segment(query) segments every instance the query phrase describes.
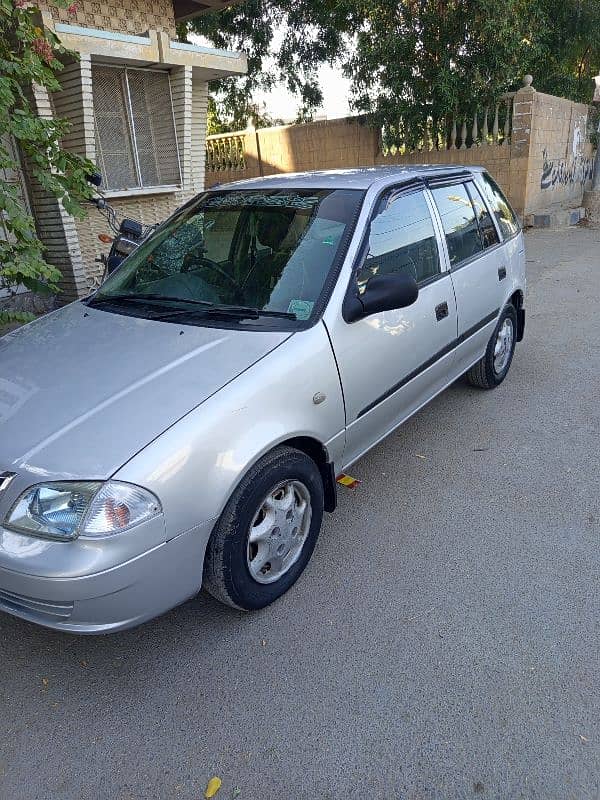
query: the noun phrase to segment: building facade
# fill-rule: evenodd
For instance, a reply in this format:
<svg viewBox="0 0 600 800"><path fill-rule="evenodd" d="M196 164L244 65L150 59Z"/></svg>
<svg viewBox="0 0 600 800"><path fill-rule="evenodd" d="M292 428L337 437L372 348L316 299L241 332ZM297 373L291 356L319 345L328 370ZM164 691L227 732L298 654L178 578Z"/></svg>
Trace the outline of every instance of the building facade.
<svg viewBox="0 0 600 800"><path fill-rule="evenodd" d="M60 78L62 90L52 94L37 86L32 91L38 115L68 119L71 126L62 146L94 161L103 177L102 191L119 216L132 216L147 225L162 221L183 202L204 188L208 80L246 73L245 55L176 41L176 23L229 3L218 0L152 0L148 3L141 0L81 0L70 13L46 0L39 1L43 25L55 33L67 49L77 52L79 59L66 59ZM39 237L46 248L46 259L62 271L61 302L84 296L101 277L101 265L96 260L106 248L97 235L108 232L106 221L92 206L85 220L77 220L67 214L57 200L43 191L29 176L27 201L36 221ZM28 176L27 163L22 166Z"/></svg>

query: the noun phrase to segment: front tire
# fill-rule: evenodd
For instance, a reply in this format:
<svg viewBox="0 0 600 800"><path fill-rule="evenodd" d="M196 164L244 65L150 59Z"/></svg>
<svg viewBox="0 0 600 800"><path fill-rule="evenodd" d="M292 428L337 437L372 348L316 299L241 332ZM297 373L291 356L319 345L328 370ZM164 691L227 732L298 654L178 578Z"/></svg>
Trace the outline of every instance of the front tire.
<svg viewBox="0 0 600 800"><path fill-rule="evenodd" d="M307 565L316 544L323 517L324 495L322 479L314 461L304 453L291 447L281 446L273 450L252 466L229 500L208 542L204 565L203 587L216 599L232 607L244 610L260 609L274 602L294 584Z"/></svg>
<svg viewBox="0 0 600 800"><path fill-rule="evenodd" d="M484 389L492 389L499 385L505 379L513 359L517 335L517 314L513 304L508 304L501 313L493 333L489 341L484 355L466 374L467 379L471 385Z"/></svg>

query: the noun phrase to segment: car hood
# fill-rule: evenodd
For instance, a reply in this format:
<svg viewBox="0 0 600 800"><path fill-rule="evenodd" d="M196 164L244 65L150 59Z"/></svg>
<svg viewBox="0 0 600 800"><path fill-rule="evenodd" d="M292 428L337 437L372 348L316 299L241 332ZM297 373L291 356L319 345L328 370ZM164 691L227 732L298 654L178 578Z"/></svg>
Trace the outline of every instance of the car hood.
<svg viewBox="0 0 600 800"><path fill-rule="evenodd" d="M235 330L179 325L111 313L74 303L0 338L0 471L26 471L44 478L106 478L162 432L288 338L291 333Z"/></svg>

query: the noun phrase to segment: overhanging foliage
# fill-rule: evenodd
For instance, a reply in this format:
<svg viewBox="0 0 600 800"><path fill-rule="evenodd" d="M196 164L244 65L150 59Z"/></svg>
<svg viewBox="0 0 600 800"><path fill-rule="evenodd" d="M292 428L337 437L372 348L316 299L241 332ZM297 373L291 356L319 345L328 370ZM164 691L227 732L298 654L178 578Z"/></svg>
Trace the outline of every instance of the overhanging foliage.
<svg viewBox="0 0 600 800"><path fill-rule="evenodd" d="M4 176L21 167L13 157L9 142L14 140L29 166L31 177L45 190L59 199L67 212L81 217L84 213L80 203L91 194L85 178L94 168L90 162L63 149L60 143L69 125L62 120L39 118L32 103L31 88L35 84L54 92L60 88L58 76L63 65L57 57L68 54L56 37L41 27L37 8L25 4L24 0L0 0L0 209L7 238L0 237L0 287L14 293L19 285L40 293L57 292L60 272L45 261L42 246L37 236L34 220L21 205L19 188ZM26 320L26 315L0 310L0 323Z"/></svg>

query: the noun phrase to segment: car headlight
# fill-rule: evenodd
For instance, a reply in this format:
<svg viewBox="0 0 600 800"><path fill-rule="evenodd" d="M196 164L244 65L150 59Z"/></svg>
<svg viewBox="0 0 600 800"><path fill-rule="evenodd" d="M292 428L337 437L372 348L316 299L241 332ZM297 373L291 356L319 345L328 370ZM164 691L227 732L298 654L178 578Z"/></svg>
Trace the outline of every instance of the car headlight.
<svg viewBox="0 0 600 800"><path fill-rule="evenodd" d="M99 538L122 532L160 513L162 509L159 500L150 492L136 485L115 481L102 482L90 481L65 481L41 484L31 487L20 496L9 513L4 523L6 529L31 535L62 540L72 540L81 535L88 537Z"/></svg>

